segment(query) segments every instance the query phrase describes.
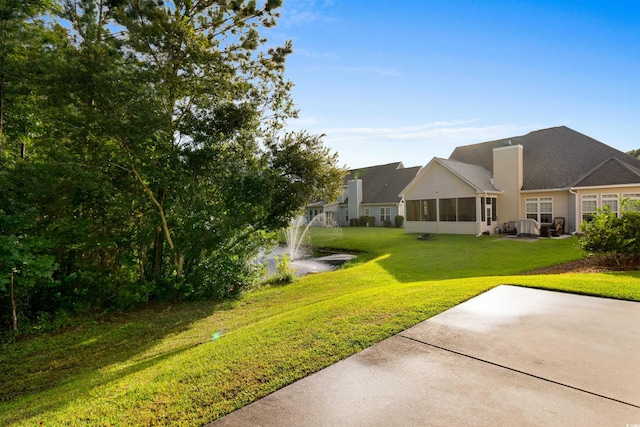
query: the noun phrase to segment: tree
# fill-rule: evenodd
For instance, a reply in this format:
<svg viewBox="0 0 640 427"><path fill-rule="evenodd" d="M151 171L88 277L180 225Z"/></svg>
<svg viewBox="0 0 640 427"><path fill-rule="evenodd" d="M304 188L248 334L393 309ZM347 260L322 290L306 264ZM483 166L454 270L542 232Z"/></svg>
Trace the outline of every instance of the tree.
<svg viewBox="0 0 640 427"><path fill-rule="evenodd" d="M628 154L639 159L640 159L640 148L638 149L632 150L626 153Z"/></svg>
<svg viewBox="0 0 640 427"><path fill-rule="evenodd" d="M164 250L167 246L170 253L167 274L174 274L179 279L208 258L221 258L232 252L234 259L245 258L245 263L254 256L256 248L249 238L285 225L294 213L319 191L319 173L324 167L335 180L330 183L323 177L323 189L336 190L340 180L335 158L322 148L319 139L303 135L278 137L276 133L283 125L284 120L295 115L289 92L291 85L283 75L285 56L292 51L290 44L264 50L265 39L259 37L257 27L273 27L281 1L266 1L261 9L253 2L224 2L208 0L199 2L176 1L172 9L153 2L122 2L117 9L117 21L127 32L127 43L141 61L144 82L152 88L156 106L150 109L156 128L141 139L121 134L118 139L129 160L126 164L157 211L156 236L154 240L154 275L156 279L163 270ZM153 157L149 157L149 145L153 146Z"/></svg>
<svg viewBox="0 0 640 427"><path fill-rule="evenodd" d="M38 28L24 33L24 42L13 44L12 52L30 52L9 56L13 69L27 68L26 78L6 84L5 135L31 144L26 157L0 155L0 223L27 207L32 214L6 235L40 237L40 244L18 239L22 258L53 255L57 267L49 284L42 275L28 291L32 314L41 309L123 308L149 298L224 297L238 292L256 277L255 255L273 231L284 226L309 200L336 198L344 171L337 166L337 158L322 145L322 136L283 132L286 120L296 115L290 95L291 83L284 77L284 65L292 45L270 46L258 32L274 26L281 1L268 0L259 7L255 1L176 0L167 6L155 0L66 0L37 10L50 15L46 21L27 14L15 15L12 28Z"/></svg>
<svg viewBox="0 0 640 427"><path fill-rule="evenodd" d="M52 275L56 268L53 256L46 254L46 241L36 236L0 235L0 289L9 296L11 307L11 320L13 332L18 332L18 318L21 308L21 302L28 300L30 294L29 289L37 285L46 286L53 284Z"/></svg>
<svg viewBox="0 0 640 427"><path fill-rule="evenodd" d="M53 5L51 0L1 0L0 5L0 159L4 155L24 157L29 141L37 127L37 115L33 113L38 94L32 83L40 70L42 54L48 44L51 33L47 29L42 17L48 10L52 10Z"/></svg>

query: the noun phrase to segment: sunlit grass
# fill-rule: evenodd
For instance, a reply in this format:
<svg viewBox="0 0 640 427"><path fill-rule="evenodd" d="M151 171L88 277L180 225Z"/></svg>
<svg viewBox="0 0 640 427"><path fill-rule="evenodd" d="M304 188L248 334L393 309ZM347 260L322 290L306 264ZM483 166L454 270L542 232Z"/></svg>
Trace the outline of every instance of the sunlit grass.
<svg viewBox="0 0 640 427"><path fill-rule="evenodd" d="M321 229L312 230L313 244L366 252L352 267L330 273L308 276L288 286L262 287L229 302L160 306L139 311L105 323L89 322L79 327L3 346L0 358L0 424L15 425L201 425L348 356L500 284L515 284L640 301L640 272L522 276L517 273L581 258L573 239L530 242L497 239L492 236L439 236L433 241L418 241L400 230L356 228L324 234Z"/></svg>

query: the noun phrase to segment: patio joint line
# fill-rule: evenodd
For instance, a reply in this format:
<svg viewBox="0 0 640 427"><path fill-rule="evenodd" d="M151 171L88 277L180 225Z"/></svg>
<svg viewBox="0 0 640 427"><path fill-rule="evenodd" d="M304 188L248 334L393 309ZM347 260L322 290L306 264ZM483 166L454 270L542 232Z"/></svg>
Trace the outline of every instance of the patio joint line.
<svg viewBox="0 0 640 427"><path fill-rule="evenodd" d="M456 351L411 337L400 334L397 335L400 337L406 339L425 345L452 353L478 361L515 372L558 385L595 396L633 407L640 409L640 405L638 405L607 396L596 393L583 389L556 381L536 375L487 360Z"/></svg>

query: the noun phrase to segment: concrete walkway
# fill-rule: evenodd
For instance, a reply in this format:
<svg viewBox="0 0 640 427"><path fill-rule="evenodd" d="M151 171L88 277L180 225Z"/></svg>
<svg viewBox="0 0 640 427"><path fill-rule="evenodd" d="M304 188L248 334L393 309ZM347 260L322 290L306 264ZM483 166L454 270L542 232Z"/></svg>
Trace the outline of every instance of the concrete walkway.
<svg viewBox="0 0 640 427"><path fill-rule="evenodd" d="M346 359L269 395L214 422L209 426L370 426L481 425L622 426L640 425L640 303L574 295L509 286L499 286Z"/></svg>

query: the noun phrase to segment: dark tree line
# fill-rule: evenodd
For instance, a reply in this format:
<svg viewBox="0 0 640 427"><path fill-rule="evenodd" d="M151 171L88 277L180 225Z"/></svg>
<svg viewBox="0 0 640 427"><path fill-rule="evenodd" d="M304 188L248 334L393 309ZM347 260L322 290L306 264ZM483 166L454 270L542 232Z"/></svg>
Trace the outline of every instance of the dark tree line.
<svg viewBox="0 0 640 427"><path fill-rule="evenodd" d="M283 76L286 57L293 50L290 43L274 47L259 33L275 25L282 0L252 1L228 0L175 0L164 5L160 0L0 0L0 297L2 321L17 329L17 322L95 309L126 308L150 299L222 298L238 293L257 276L257 266L252 262L259 248L310 199L335 199L343 172L337 165L337 158L322 145L321 136L283 132L285 121L296 114L290 95L291 83Z"/></svg>

